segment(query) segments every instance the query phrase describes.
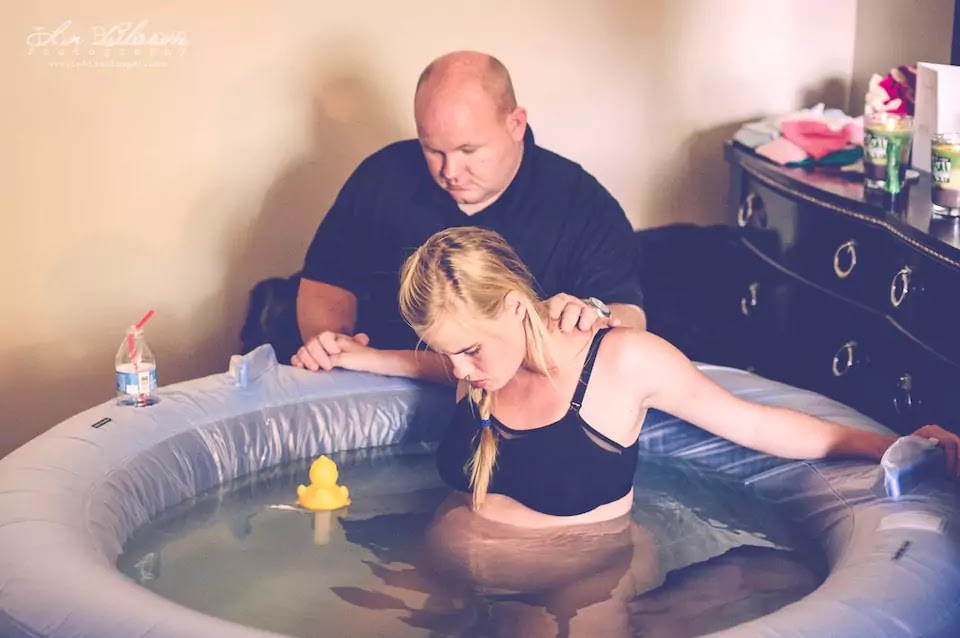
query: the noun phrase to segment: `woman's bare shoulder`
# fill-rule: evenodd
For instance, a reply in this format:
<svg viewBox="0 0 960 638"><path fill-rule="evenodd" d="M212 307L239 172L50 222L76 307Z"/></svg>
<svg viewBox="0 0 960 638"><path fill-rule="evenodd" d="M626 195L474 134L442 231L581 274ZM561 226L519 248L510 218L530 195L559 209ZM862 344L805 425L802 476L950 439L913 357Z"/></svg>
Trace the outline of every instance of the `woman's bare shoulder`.
<svg viewBox="0 0 960 638"><path fill-rule="evenodd" d="M627 374L634 376L650 368L652 363L662 357L671 355L677 352L676 348L660 337L646 330L624 327L612 328L605 337L598 356L598 362L619 374Z"/></svg>

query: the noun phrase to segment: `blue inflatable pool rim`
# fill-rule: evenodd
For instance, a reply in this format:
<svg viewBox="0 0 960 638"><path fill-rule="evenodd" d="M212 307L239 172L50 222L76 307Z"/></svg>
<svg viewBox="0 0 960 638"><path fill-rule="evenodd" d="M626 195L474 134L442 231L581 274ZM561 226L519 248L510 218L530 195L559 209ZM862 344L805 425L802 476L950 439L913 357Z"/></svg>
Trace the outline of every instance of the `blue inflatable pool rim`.
<svg viewBox="0 0 960 638"><path fill-rule="evenodd" d="M234 636L238 638L280 636L192 611L155 594L124 577L115 566L122 547L135 531L166 509L222 483L291 461L346 450L436 440L453 408L448 388L345 371L317 374L280 365L266 345L244 357L234 357L228 372L162 388L158 405L137 409L105 403L68 419L0 460L0 635L14 637L92 637L105 638ZM869 636L873 637L954 636L960 623L960 501L955 484L939 481L924 483L899 500L885 496L881 467L866 460L790 461L750 451L662 413L649 414L640 438L642 453L666 455L727 474L768 500L823 551L830 572L821 586L808 596L773 613L711 635L726 637L787 636ZM853 426L880 431L889 431L853 410L824 397L730 368L700 365L702 371L729 390L757 402L786 406Z"/></svg>

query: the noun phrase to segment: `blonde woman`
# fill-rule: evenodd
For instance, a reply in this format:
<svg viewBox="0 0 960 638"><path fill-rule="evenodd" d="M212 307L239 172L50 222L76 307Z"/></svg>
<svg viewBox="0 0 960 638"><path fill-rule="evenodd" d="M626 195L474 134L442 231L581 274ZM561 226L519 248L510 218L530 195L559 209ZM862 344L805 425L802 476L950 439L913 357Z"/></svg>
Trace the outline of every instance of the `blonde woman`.
<svg viewBox="0 0 960 638"><path fill-rule="evenodd" d="M675 348L652 334L636 329L603 327L589 332L565 332L541 314L528 271L508 244L492 230L464 226L436 233L407 260L401 273L400 313L429 348L446 357L458 381L455 416L437 450L438 472L456 492L435 514L424 544L431 571L449 584L447 591L465 593L487 609L486 615L503 635L632 636L629 604L643 593L659 589L666 578L654 536L630 516L640 431L648 408L658 408L743 445L776 455L806 458L848 453L878 459L895 438L826 422L794 411L747 403L714 384ZM816 578L802 565L785 553L763 558L759 570L767 574L776 563L800 596L816 587ZM716 602L743 593L710 571L712 563L693 567L702 578L712 579ZM957 437L930 425L921 433L939 438L955 460ZM669 599L684 600L683 586L663 594ZM762 427L776 421L778 428Z"/></svg>
<svg viewBox="0 0 960 638"><path fill-rule="evenodd" d="M645 635L661 625L671 627L658 635L689 636L672 624L684 622L684 602L709 592L715 607L771 589L770 573L780 573L781 605L796 599L818 586L816 575L787 551L760 556L727 554L719 559L687 567L697 579L682 578L667 588L655 534L636 523L631 515L639 436L648 409L657 408L747 447L778 456L800 458L851 455L879 459L895 437L848 427L782 408L754 404L734 396L708 379L679 351L653 334L625 327L565 332L543 315L527 269L507 243L494 231L462 226L437 233L407 259L401 273L399 311L427 346L447 359L458 382L455 415L437 450L438 471L456 493L436 511L426 535L424 564L445 583L441 592L480 607L476 619L489 619L496 635L630 636L638 627L630 607L680 610L672 614L658 612L640 619ZM935 426L926 426L917 433L937 438L946 450L951 474L957 472L958 437ZM723 565L742 566L743 577L731 583ZM752 568L764 582L748 583ZM656 597L636 598L656 589Z"/></svg>
<svg viewBox="0 0 960 638"><path fill-rule="evenodd" d="M640 430L648 409L657 408L740 445L783 458L810 459L841 455L879 459L897 437L840 425L785 408L755 404L736 397L706 377L680 351L651 333L625 328L563 333L540 315L529 272L508 244L495 232L477 227L458 227L436 233L406 260L401 274L400 309L403 316L429 348L447 358L458 381L456 414L438 449L437 462L442 478L459 492L469 493L472 509L486 519L523 527L549 527L614 520L630 512ZM960 437L932 424L919 429L915 434L936 438L945 449L949 474L958 476Z"/></svg>

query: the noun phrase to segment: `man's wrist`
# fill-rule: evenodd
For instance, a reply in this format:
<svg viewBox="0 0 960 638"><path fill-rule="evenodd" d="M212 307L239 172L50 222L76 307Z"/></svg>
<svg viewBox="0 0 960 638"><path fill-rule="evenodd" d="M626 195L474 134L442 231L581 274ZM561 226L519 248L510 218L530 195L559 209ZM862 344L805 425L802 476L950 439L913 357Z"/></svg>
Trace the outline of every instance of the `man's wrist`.
<svg viewBox="0 0 960 638"><path fill-rule="evenodd" d="M596 297L591 296L581 299L584 303L596 310L599 316L605 318L609 318L613 315L611 309L602 301Z"/></svg>

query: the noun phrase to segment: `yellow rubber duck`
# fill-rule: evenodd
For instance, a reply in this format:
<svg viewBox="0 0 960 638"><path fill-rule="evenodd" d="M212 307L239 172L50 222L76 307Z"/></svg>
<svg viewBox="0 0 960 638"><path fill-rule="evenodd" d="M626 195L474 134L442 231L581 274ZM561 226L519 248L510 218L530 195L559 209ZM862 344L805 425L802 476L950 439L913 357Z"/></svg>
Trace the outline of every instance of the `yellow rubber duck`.
<svg viewBox="0 0 960 638"><path fill-rule="evenodd" d="M299 485L297 489L297 503L308 510L318 511L334 510L351 504L347 486L338 486L337 482L339 474L335 462L324 455L312 462L309 472L309 477L311 482L309 486Z"/></svg>

